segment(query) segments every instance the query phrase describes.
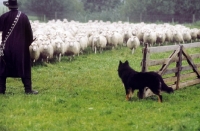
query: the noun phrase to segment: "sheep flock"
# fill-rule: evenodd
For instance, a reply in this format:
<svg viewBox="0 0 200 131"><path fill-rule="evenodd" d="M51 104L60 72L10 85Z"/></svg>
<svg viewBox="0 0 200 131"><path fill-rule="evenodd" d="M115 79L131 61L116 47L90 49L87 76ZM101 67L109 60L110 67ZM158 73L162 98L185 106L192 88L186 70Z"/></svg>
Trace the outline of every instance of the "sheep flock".
<svg viewBox="0 0 200 131"><path fill-rule="evenodd" d="M150 46L160 46L170 44L175 44L190 43L198 41L200 38L200 29L194 28L190 28L180 24L172 25L167 23L159 24L148 24L143 22L139 23L122 23L121 21L117 22L90 21L86 23L82 23L75 21L70 21L70 22L66 19L62 20L51 20L46 23L42 23L38 21L31 21L31 24L35 41L30 45L29 49L31 56L32 62L41 61L48 62L55 57L59 62L63 56L67 56L70 61L75 57L85 53L87 48L88 53L102 53L106 48L111 50L116 49L120 49L124 47L130 48L132 55L138 46L144 46L144 44L148 44Z"/></svg>

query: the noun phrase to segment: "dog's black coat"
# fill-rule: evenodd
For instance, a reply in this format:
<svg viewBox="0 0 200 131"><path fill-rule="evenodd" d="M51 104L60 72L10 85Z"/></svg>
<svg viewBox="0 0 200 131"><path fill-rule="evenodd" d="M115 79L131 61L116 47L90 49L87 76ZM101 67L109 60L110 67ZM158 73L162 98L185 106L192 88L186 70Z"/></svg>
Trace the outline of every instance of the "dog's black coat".
<svg viewBox="0 0 200 131"><path fill-rule="evenodd" d="M121 79L123 83L125 88L126 96L127 100L131 99L130 98L130 93L133 93L135 89L138 89L139 91L139 98L143 98L143 94L145 87L148 87L152 92L158 96L160 102L162 102L162 98L161 91L164 91L168 93L172 93L173 91L173 89L172 88L167 86L164 82L161 76L155 72L138 72L133 69L129 66L129 62L127 61L126 60L123 64L120 60L118 68L118 74Z"/></svg>

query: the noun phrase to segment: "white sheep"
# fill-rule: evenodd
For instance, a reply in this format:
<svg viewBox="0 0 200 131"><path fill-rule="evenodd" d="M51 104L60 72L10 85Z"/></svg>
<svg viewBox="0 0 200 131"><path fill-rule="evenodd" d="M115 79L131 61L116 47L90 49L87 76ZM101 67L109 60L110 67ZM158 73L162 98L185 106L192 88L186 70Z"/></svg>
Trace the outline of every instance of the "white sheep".
<svg viewBox="0 0 200 131"><path fill-rule="evenodd" d="M142 23L143 27L140 25L139 26L140 29L138 31L136 36L137 36L141 43L142 41L143 43L143 37L145 32L152 29L148 29L150 28L144 25L146 24L143 25Z"/></svg>
<svg viewBox="0 0 200 131"><path fill-rule="evenodd" d="M184 29L182 32L184 42L191 42L192 38L191 39L190 29Z"/></svg>
<svg viewBox="0 0 200 131"><path fill-rule="evenodd" d="M89 41L88 36L84 35L77 35L76 37L78 42L80 43L80 53L84 53L82 52L88 47L88 43Z"/></svg>
<svg viewBox="0 0 200 131"><path fill-rule="evenodd" d="M139 30L137 34L136 35L141 42L143 42L144 30Z"/></svg>
<svg viewBox="0 0 200 131"><path fill-rule="evenodd" d="M194 28L190 30L191 39L194 41L198 40L197 39L198 29Z"/></svg>
<svg viewBox="0 0 200 131"><path fill-rule="evenodd" d="M168 43L173 42L173 35L171 30L169 29L165 29L164 31L166 38L165 36L165 41L167 45L167 41Z"/></svg>
<svg viewBox="0 0 200 131"><path fill-rule="evenodd" d="M123 37L120 33L113 31L111 34L111 39L112 47L115 48L119 46L122 47L123 45Z"/></svg>
<svg viewBox="0 0 200 131"><path fill-rule="evenodd" d="M92 42L95 53L96 55L96 52L98 49L101 54L103 50L105 47L106 49L107 40L105 36L101 35L97 35L93 37L93 42Z"/></svg>
<svg viewBox="0 0 200 131"><path fill-rule="evenodd" d="M52 44L54 52L53 54L56 58L56 60L57 58L60 63L61 59L61 56L64 55L67 49L67 47L65 43L63 42L61 38L57 36L56 39L52 40L51 44Z"/></svg>
<svg viewBox="0 0 200 131"><path fill-rule="evenodd" d="M160 46L161 44L162 46L165 41L165 37L166 39L165 33L159 30L158 29L156 35L157 39L156 37L156 43Z"/></svg>
<svg viewBox="0 0 200 131"><path fill-rule="evenodd" d="M127 47L132 50L132 54L134 53L134 49L135 51L137 47L138 48L140 46L140 42L138 38L139 37L133 36L129 38L127 42Z"/></svg>
<svg viewBox="0 0 200 131"><path fill-rule="evenodd" d="M100 35L96 32L92 32L94 33L90 33L88 40L88 47L90 47L92 51L94 51L93 40L94 37L98 35Z"/></svg>
<svg viewBox="0 0 200 131"><path fill-rule="evenodd" d="M30 55L32 62L36 62L40 57L40 51L39 46L37 42L38 41L34 41L29 47L29 49Z"/></svg>
<svg viewBox="0 0 200 131"><path fill-rule="evenodd" d="M155 31L149 30L147 32L146 30L143 36L143 43L145 44L149 44L147 45L151 46L156 43L156 37L157 39L156 32Z"/></svg>
<svg viewBox="0 0 200 131"><path fill-rule="evenodd" d="M181 44L179 43L184 43L183 36L181 32L177 30L174 30L173 33L173 41L176 45L176 43Z"/></svg>
<svg viewBox="0 0 200 131"><path fill-rule="evenodd" d="M48 60L53 58L53 54L54 52L53 47L49 40L46 41L41 44L40 45L42 63L44 60L48 63L50 61Z"/></svg>
<svg viewBox="0 0 200 131"><path fill-rule="evenodd" d="M132 36L132 31L128 29L125 29L124 32L124 41L123 41L125 44L126 46L127 44L128 39L132 37L133 35Z"/></svg>
<svg viewBox="0 0 200 131"><path fill-rule="evenodd" d="M70 61L72 60L73 57L74 59L75 55L78 55L79 57L80 50L80 46L79 42L78 42L75 40L69 40L65 43L67 44L67 49L65 53L66 56L68 56Z"/></svg>
<svg viewBox="0 0 200 131"><path fill-rule="evenodd" d="M120 48L123 46L123 35L120 33L116 33L116 34L118 38L118 44Z"/></svg>
<svg viewBox="0 0 200 131"><path fill-rule="evenodd" d="M111 34L111 32L107 31L105 36L107 40L107 47L112 47Z"/></svg>

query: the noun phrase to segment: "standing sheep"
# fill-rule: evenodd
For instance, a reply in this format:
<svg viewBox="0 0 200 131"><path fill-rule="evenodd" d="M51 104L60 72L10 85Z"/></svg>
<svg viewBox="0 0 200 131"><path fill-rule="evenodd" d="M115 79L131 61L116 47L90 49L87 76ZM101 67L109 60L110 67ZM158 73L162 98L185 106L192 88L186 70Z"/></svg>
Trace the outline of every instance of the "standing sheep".
<svg viewBox="0 0 200 131"><path fill-rule="evenodd" d="M167 42L170 43L173 41L173 35L171 30L169 29L165 29L167 30L164 30L166 38L165 36L165 41L167 45Z"/></svg>
<svg viewBox="0 0 200 131"><path fill-rule="evenodd" d="M53 51L54 49L54 56L58 59L59 63L61 60L61 56L65 54L66 50L66 45L62 40L60 37L57 37L56 39L52 41Z"/></svg>
<svg viewBox="0 0 200 131"><path fill-rule="evenodd" d="M88 36L83 35L79 35L75 37L77 38L77 40L80 44L80 53L84 54L83 53L83 51L88 47L88 43L89 41Z"/></svg>
<svg viewBox="0 0 200 131"><path fill-rule="evenodd" d="M156 37L157 35L156 42L160 47L161 44L162 46L165 41L166 36L165 35L162 31L159 30L158 32L157 30Z"/></svg>
<svg viewBox="0 0 200 131"><path fill-rule="evenodd" d="M65 43L67 44L67 49L65 53L66 56L68 56L70 61L72 60L73 57L74 59L75 55L78 55L79 57L80 50L80 46L79 42L78 42L75 40L69 40Z"/></svg>
<svg viewBox="0 0 200 131"><path fill-rule="evenodd" d="M111 36L111 32L107 31L106 34L106 36L105 36L107 40L107 47L114 47L112 45Z"/></svg>
<svg viewBox="0 0 200 131"><path fill-rule="evenodd" d="M111 42L113 47L116 48L119 46L122 47L123 45L123 37L120 33L113 31L111 34Z"/></svg>
<svg viewBox="0 0 200 131"><path fill-rule="evenodd" d="M35 40L29 47L30 56L33 63L34 62L35 62L39 59L40 55L40 51L39 46L36 42Z"/></svg>
<svg viewBox="0 0 200 131"><path fill-rule="evenodd" d="M179 43L184 43L183 36L181 32L177 30L174 30L173 33L173 41L176 45L176 43L181 44Z"/></svg>
<svg viewBox="0 0 200 131"><path fill-rule="evenodd" d="M136 48L140 46L140 42L138 38L139 37L133 36L129 38L127 42L127 47L132 50L132 54L135 52L133 51L137 49Z"/></svg>
<svg viewBox="0 0 200 131"><path fill-rule="evenodd" d="M98 49L101 54L103 50L105 48L106 48L107 41L106 37L102 35L98 35L98 36L93 37L93 45L95 53L96 55L96 52Z"/></svg>
<svg viewBox="0 0 200 131"><path fill-rule="evenodd" d="M44 60L48 63L50 58L51 60L53 58L53 54L54 52L53 47L49 40L48 40L44 42L40 45L41 54L41 58L43 62Z"/></svg>
<svg viewBox="0 0 200 131"><path fill-rule="evenodd" d="M182 32L184 42L191 42L191 38L190 29L184 29Z"/></svg>
<svg viewBox="0 0 200 131"><path fill-rule="evenodd" d="M125 44L126 46L127 44L128 39L132 37L133 36L131 30L128 29L124 31L124 41L123 41Z"/></svg>
<svg viewBox="0 0 200 131"><path fill-rule="evenodd" d="M198 40L197 39L197 37L198 29L194 28L195 29L191 29L190 36L191 34L191 39L194 41Z"/></svg>
<svg viewBox="0 0 200 131"><path fill-rule="evenodd" d="M143 37L144 43L145 44L149 44L147 45L151 46L156 43L156 37L157 39L156 34L156 32L154 31L149 30L145 32Z"/></svg>

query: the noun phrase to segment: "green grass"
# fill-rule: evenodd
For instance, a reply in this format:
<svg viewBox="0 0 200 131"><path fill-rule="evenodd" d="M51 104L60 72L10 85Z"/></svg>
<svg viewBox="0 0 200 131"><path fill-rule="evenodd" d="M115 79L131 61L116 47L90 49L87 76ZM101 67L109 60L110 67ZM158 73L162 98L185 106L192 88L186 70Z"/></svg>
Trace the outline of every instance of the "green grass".
<svg viewBox="0 0 200 131"><path fill-rule="evenodd" d="M150 97L140 100L136 97L135 93L132 101L126 101L124 88L118 76L117 71L119 60L129 60L131 66L139 72L141 69L140 63L142 59L141 47L137 49L134 55L131 55L130 50L124 47L124 48L116 50L108 50L100 54L89 54L81 55L71 62L70 63L65 56L60 63L56 62L44 65L38 64L32 68L33 88L39 91L39 95L25 95L24 93L23 86L20 79L7 78L7 90L5 95L0 95L0 131L97 131L128 131L132 130L145 131L195 131L200 130L200 110L199 98L200 86L197 85L178 90L173 94L167 94L163 93L163 104L157 102L157 97L155 96ZM199 52L200 50L196 50L194 51Z"/></svg>

